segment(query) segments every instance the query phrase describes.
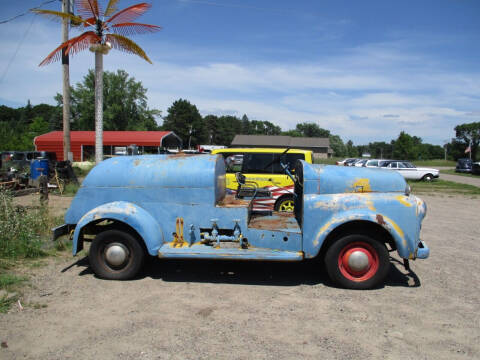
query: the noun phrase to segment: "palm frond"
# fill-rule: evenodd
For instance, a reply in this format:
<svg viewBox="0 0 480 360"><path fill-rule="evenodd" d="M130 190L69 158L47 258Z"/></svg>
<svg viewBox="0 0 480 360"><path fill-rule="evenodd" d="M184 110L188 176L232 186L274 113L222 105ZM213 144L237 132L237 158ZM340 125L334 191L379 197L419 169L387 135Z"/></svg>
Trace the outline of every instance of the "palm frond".
<svg viewBox="0 0 480 360"><path fill-rule="evenodd" d="M107 7L105 11L104 16L109 16L116 11L117 11L117 5L119 1L120 0L109 0Z"/></svg>
<svg viewBox="0 0 480 360"><path fill-rule="evenodd" d="M85 17L90 17L95 16L93 17L99 18L101 15L101 10L100 8L97 0L75 0L75 7L77 8L77 12Z"/></svg>
<svg viewBox="0 0 480 360"><path fill-rule="evenodd" d="M81 17L77 16L67 13L50 10L42 9L32 9L31 11L35 13L49 18L52 20L58 21L62 21L64 19L69 19L73 23L80 24L78 23L83 23L84 21Z"/></svg>
<svg viewBox="0 0 480 360"><path fill-rule="evenodd" d="M144 13L152 6L147 3L141 3L129 7L118 12L107 20L105 21L108 23L115 24L127 22L131 22Z"/></svg>
<svg viewBox="0 0 480 360"><path fill-rule="evenodd" d="M89 18L84 20L84 25L85 27L90 26L88 25L95 26L96 24L96 18L94 17Z"/></svg>
<svg viewBox="0 0 480 360"><path fill-rule="evenodd" d="M63 43L50 53L38 66L43 66L59 60L61 59L62 55L62 50L66 48L66 54L74 54L89 47L92 44L101 41L101 38L91 31L83 33L82 34Z"/></svg>
<svg viewBox="0 0 480 360"><path fill-rule="evenodd" d="M154 25L145 24L137 23L119 23L121 24L116 24L111 27L111 32L125 36L148 33L152 33L158 31L162 29L162 27Z"/></svg>
<svg viewBox="0 0 480 360"><path fill-rule="evenodd" d="M106 34L106 41L111 43L112 47L118 50L137 55L139 56L148 62L152 64L151 60L148 57L144 51L140 46L131 40L121 35L117 34Z"/></svg>

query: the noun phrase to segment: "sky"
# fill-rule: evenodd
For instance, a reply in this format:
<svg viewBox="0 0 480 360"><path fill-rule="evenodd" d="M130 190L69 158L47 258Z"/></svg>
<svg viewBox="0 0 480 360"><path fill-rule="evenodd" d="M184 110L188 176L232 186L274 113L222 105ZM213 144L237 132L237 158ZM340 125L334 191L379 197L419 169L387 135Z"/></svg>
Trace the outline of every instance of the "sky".
<svg viewBox="0 0 480 360"><path fill-rule="evenodd" d="M454 127L459 124L480 121L480 0L365 0L361 1L351 0L153 0L151 9L135 21L163 26L160 32L130 37L145 50L153 64L148 63L139 57L114 50L104 57L104 69L108 71L125 70L147 89L149 107L161 110L164 117L174 101L183 98L196 105L202 115L246 115L251 119L270 121L285 130L294 129L297 123L312 122L357 145L396 139L401 131L420 137L427 143L442 145L455 136ZM62 91L62 70L59 62L42 67L37 65L61 43L61 24L29 13L7 22L1 23L42 4L43 0L0 0L0 104L15 107L25 106L28 100L34 105L41 103L55 104L54 96ZM94 68L94 54L87 50L70 58L70 79L72 86L82 81L88 70ZM61 1L52 1L41 8L61 10ZM119 8L125 8L141 1L120 0ZM79 30L71 29L71 37L79 35ZM98 0L106 7L107 0Z"/></svg>

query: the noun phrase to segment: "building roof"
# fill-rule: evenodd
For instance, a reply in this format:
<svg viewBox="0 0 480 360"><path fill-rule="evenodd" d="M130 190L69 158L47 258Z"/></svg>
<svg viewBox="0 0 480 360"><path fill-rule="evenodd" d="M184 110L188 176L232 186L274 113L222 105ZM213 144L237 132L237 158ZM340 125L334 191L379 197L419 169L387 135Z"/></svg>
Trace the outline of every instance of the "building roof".
<svg viewBox="0 0 480 360"><path fill-rule="evenodd" d="M103 145L129 145L134 144L144 146L160 146L164 137L172 135L178 138L176 134L171 131L103 131ZM70 134L71 140L71 144L94 145L95 143L95 131L71 131ZM63 131L54 131L36 137L34 140L35 145L59 142L57 141L63 142Z"/></svg>
<svg viewBox="0 0 480 360"><path fill-rule="evenodd" d="M265 146L293 147L324 148L329 148L329 138L303 137L277 136L259 135L236 135L231 144L231 146L256 146L260 147Z"/></svg>

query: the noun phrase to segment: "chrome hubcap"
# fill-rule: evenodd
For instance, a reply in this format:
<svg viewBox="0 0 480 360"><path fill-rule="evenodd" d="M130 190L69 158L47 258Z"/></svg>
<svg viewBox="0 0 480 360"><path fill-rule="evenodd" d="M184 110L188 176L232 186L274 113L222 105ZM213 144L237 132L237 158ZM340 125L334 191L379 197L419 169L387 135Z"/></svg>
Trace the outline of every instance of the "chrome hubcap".
<svg viewBox="0 0 480 360"><path fill-rule="evenodd" d="M350 254L350 255L348 259L348 267L352 270L356 272L362 272L367 270L369 266L369 260L367 254L361 251L355 251Z"/></svg>
<svg viewBox="0 0 480 360"><path fill-rule="evenodd" d="M105 258L109 265L115 266L119 266L125 263L129 255L129 251L128 250L123 244L119 243L110 243L112 244L108 244L105 250Z"/></svg>

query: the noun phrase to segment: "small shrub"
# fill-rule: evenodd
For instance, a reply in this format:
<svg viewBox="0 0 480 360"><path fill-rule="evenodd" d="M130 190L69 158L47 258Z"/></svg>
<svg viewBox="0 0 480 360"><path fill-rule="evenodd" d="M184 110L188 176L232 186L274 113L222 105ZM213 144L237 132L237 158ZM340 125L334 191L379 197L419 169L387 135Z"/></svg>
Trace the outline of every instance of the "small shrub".
<svg viewBox="0 0 480 360"><path fill-rule="evenodd" d="M17 207L13 204L13 198L11 194L4 190L0 189L0 258L5 259L34 258L45 255L45 251L42 248L44 242L41 236L45 236L48 232L51 224L47 209L43 208L28 209Z"/></svg>
<svg viewBox="0 0 480 360"><path fill-rule="evenodd" d="M77 192L79 188L79 185L74 183L67 183L65 186L63 193L63 195L72 196L74 196Z"/></svg>

